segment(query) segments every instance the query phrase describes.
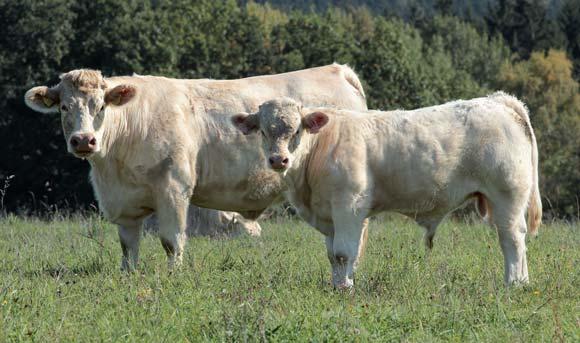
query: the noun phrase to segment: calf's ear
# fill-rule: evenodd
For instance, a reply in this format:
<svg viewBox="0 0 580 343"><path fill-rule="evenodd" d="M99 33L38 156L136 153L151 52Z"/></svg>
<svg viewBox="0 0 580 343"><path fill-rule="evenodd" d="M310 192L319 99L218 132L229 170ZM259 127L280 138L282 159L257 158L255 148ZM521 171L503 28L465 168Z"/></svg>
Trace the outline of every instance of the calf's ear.
<svg viewBox="0 0 580 343"><path fill-rule="evenodd" d="M239 113L241 114L232 115L231 120L234 126L244 133L245 136L253 132L256 132L259 128L259 124L258 119L256 114Z"/></svg>
<svg viewBox="0 0 580 343"><path fill-rule="evenodd" d="M105 103L109 105L121 106L127 103L135 96L136 92L136 87L129 85L120 85L106 91L105 96Z"/></svg>
<svg viewBox="0 0 580 343"><path fill-rule="evenodd" d="M55 87L51 88L44 86L37 86L27 91L24 96L25 104L32 109L38 112L45 113L57 113L60 100L59 90Z"/></svg>
<svg viewBox="0 0 580 343"><path fill-rule="evenodd" d="M310 133L314 134L318 133L320 129L326 125L329 121L329 117L325 113L321 112L314 112L309 114L302 118L302 124Z"/></svg>

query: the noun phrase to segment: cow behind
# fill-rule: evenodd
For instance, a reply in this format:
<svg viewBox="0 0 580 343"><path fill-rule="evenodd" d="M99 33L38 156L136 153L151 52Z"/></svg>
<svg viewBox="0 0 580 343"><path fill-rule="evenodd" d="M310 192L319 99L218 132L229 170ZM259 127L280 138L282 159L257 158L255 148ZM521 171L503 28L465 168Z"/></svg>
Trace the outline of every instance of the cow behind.
<svg viewBox="0 0 580 343"><path fill-rule="evenodd" d="M450 103L411 111L381 112L377 111L357 112L322 108L306 109L291 99L285 98L265 102L255 114L240 114L232 117L233 122L243 133L261 132L266 164L284 176L288 197L303 218L326 236L328 256L332 266L334 285L339 288L353 287L353 275L366 239L366 221L369 216L385 211L395 211L412 217L427 230L426 245L430 249L436 228L448 213L476 198L480 211L487 213L491 222L497 229L505 263L505 280L507 284L528 282L525 236L528 228L534 234L541 222L541 201L538 186L537 145L525 106L514 97L498 92L488 97ZM524 214L528 211L527 226Z"/></svg>
<svg viewBox="0 0 580 343"><path fill-rule="evenodd" d="M188 238L198 236L205 236L213 238L223 238L236 237L242 234L246 234L256 237L261 235L261 227L257 221L246 219L238 213L201 208L196 206L191 205L188 210L187 225L186 233ZM143 224L143 228L146 233L152 233L157 235L159 230L159 225L157 216L153 215L146 218Z"/></svg>

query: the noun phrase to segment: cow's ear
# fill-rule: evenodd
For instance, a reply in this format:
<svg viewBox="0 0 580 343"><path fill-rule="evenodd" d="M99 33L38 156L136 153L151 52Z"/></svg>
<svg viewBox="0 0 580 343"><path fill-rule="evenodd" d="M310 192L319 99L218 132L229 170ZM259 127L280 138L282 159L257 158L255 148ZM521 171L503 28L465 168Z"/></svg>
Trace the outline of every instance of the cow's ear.
<svg viewBox="0 0 580 343"><path fill-rule="evenodd" d="M302 122L303 125L309 132L314 134L319 132L320 129L326 125L329 121L329 117L325 113L321 112L313 112L303 117Z"/></svg>
<svg viewBox="0 0 580 343"><path fill-rule="evenodd" d="M27 106L34 110L38 112L45 113L54 113L58 112L58 108L60 101L60 96L57 87L49 88L45 86L39 86L29 89L25 94L24 99Z"/></svg>
<svg viewBox="0 0 580 343"><path fill-rule="evenodd" d="M247 135L258 130L259 128L259 123L257 115L255 114L240 113L232 116L231 120L234 126L244 133L244 135Z"/></svg>
<svg viewBox="0 0 580 343"><path fill-rule="evenodd" d="M111 89L106 91L105 96L105 103L108 105L121 106L127 103L135 96L136 92L136 87L129 85L119 85Z"/></svg>

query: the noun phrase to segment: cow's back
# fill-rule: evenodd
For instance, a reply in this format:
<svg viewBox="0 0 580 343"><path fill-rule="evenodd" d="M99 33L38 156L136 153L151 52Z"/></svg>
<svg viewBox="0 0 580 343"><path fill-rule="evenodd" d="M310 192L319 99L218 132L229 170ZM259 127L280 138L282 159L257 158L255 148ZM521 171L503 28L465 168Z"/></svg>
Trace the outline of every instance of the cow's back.
<svg viewBox="0 0 580 343"><path fill-rule="evenodd" d="M366 98L360 81L352 69L345 65L334 64L326 66L273 75L258 76L235 80L192 80L191 87L191 94L195 100L204 104L203 108L210 113L234 113L240 111L252 112L257 110L258 106L265 101L284 96L292 98L300 102L305 106L322 106L358 110L367 110Z"/></svg>

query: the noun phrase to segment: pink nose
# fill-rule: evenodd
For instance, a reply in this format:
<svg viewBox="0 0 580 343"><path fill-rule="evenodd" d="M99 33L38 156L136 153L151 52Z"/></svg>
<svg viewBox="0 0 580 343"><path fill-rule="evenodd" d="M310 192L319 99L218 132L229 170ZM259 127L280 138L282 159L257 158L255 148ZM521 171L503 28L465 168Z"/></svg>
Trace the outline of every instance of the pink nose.
<svg viewBox="0 0 580 343"><path fill-rule="evenodd" d="M97 145L97 141L93 134L87 133L83 134L77 134L73 135L70 139L70 144L73 149L75 153L91 153L95 151Z"/></svg>
<svg viewBox="0 0 580 343"><path fill-rule="evenodd" d="M272 156L269 158L269 162L272 169L279 170L283 170L287 168L289 161L289 159L285 157L279 156Z"/></svg>

